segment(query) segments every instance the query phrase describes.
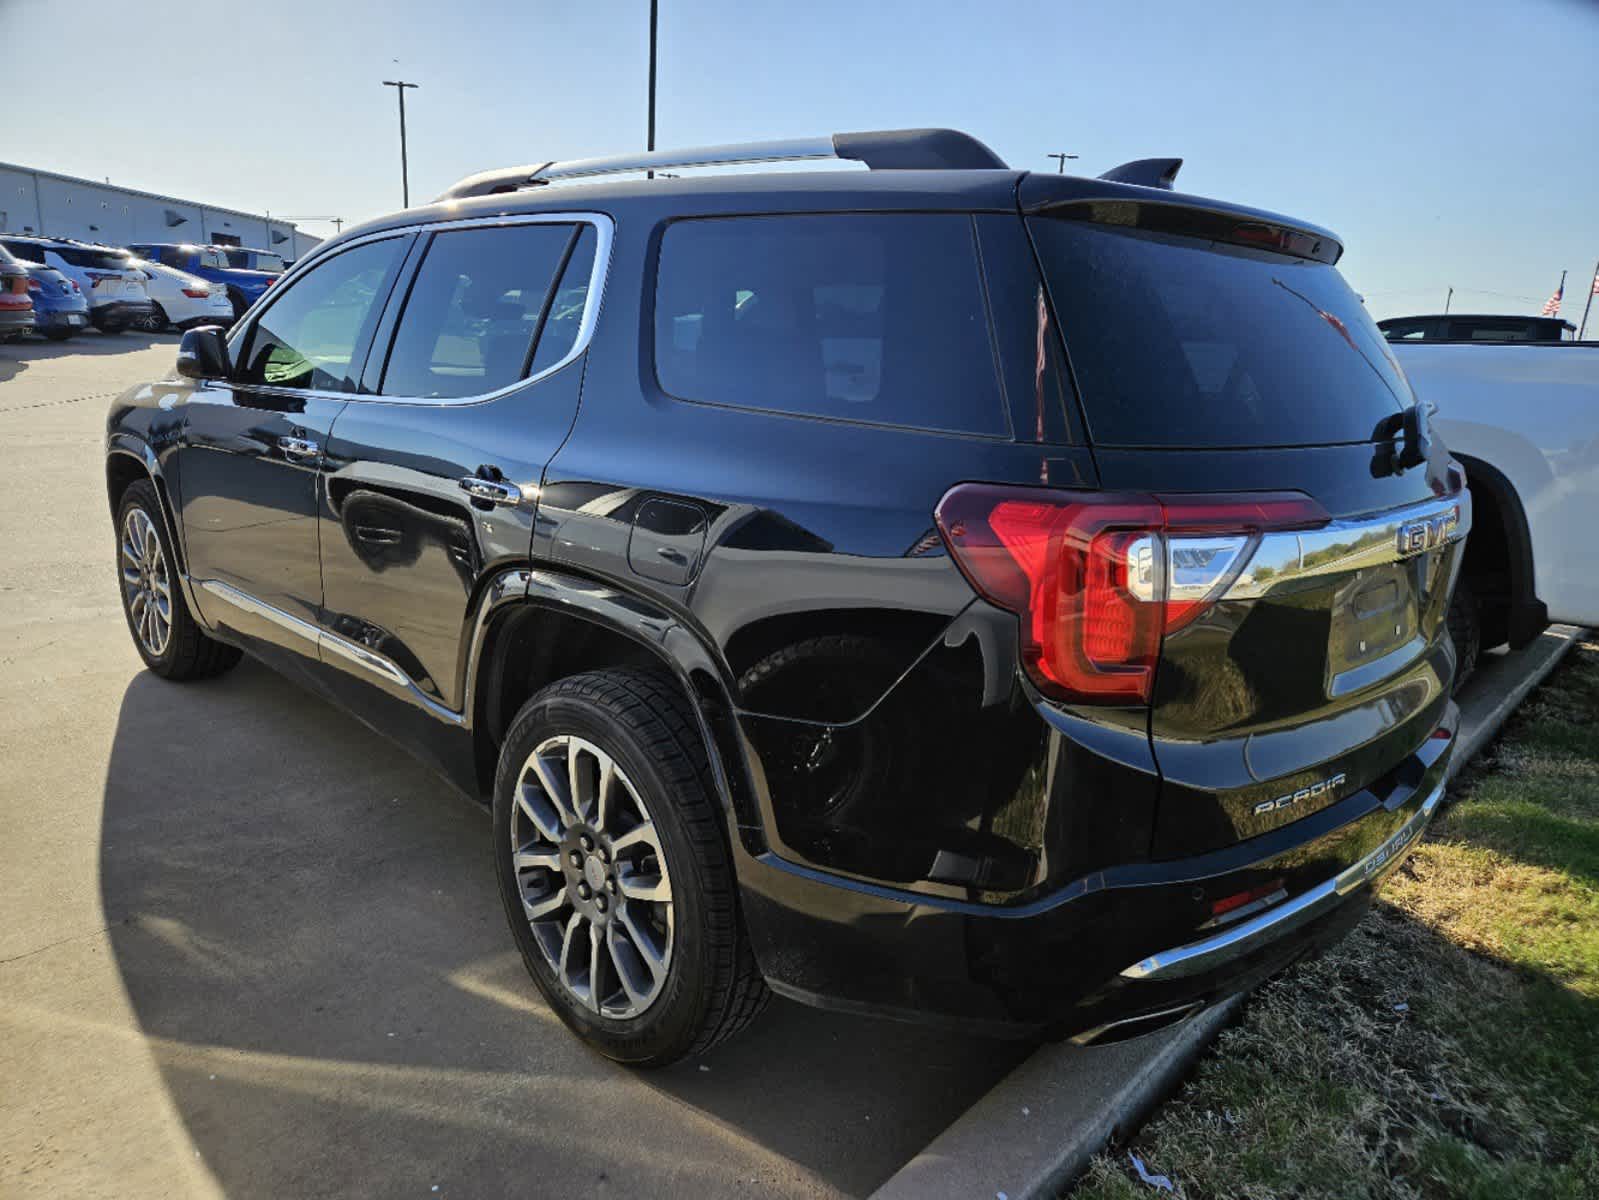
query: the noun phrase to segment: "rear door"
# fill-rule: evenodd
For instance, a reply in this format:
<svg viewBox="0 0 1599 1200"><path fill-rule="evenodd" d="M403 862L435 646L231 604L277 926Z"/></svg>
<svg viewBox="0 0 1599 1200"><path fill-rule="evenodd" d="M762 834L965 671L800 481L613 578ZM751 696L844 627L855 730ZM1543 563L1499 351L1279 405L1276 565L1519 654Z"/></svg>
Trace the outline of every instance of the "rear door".
<svg viewBox="0 0 1599 1200"><path fill-rule="evenodd" d="M1163 781L1154 848L1156 858L1179 857L1220 847L1304 817L1365 787L1397 787L1395 771L1431 735L1446 707L1453 666L1444 617L1470 509L1442 452L1407 470L1395 462L1395 434L1413 397L1381 334L1332 264L1340 250L1330 236L1173 204L1120 201L1045 206L1028 218L1068 351L1103 488L1157 495L1165 507L1169 534L1151 548L1153 573L1167 575L1170 599L1150 710L1150 736Z"/></svg>
<svg viewBox="0 0 1599 1200"><path fill-rule="evenodd" d="M528 563L535 509L545 465L566 436L576 411L581 374L579 358L595 316L610 243L610 222L601 216L543 216L452 226L419 234L415 269L392 299L358 394L336 422L327 446L321 550L325 591L324 616L334 685L354 707L369 708L373 689L455 712L463 710L472 613L493 575Z"/></svg>

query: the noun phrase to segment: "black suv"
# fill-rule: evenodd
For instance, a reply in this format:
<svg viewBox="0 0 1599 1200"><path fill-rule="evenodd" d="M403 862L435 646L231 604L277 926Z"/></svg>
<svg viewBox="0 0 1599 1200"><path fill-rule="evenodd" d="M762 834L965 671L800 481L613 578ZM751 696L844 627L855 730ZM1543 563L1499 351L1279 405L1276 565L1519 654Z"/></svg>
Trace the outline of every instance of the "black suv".
<svg viewBox="0 0 1599 1200"><path fill-rule="evenodd" d="M1471 513L1458 470L1435 444L1384 341L1338 273L1338 240L1299 221L1170 191L1176 160L1142 160L1095 179L1016 172L967 135L935 129L519 167L465 179L433 204L371 222L318 247L234 328L186 334L174 378L132 389L111 409L106 468L129 626L150 669L173 680L220 673L246 649L353 710L493 809L492 852L512 931L534 980L569 1027L616 1060L652 1065L703 1050L752 1019L770 991L827 1007L1097 1040L1154 1028L1256 981L1345 931L1439 805L1456 722L1445 615ZM643 169L830 156L869 170L560 182Z"/></svg>

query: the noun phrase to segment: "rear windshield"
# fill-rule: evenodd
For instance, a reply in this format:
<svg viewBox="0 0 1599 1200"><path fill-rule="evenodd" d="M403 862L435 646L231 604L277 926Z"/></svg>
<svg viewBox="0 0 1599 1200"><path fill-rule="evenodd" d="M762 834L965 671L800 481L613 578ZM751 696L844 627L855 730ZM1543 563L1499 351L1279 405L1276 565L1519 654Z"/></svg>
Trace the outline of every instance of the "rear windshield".
<svg viewBox="0 0 1599 1200"><path fill-rule="evenodd" d="M1275 253L1171 234L1119 229L1058 217L1037 217L1030 222L1080 391L1091 438L1107 446L1219 448L1332 444L1372 440L1379 422L1413 401L1408 386L1363 304L1332 266Z"/></svg>
<svg viewBox="0 0 1599 1200"><path fill-rule="evenodd" d="M49 246L50 251L58 255L69 264L83 269L117 270L125 270L130 268L130 263L126 255L119 251L108 251L85 247L63 245Z"/></svg>

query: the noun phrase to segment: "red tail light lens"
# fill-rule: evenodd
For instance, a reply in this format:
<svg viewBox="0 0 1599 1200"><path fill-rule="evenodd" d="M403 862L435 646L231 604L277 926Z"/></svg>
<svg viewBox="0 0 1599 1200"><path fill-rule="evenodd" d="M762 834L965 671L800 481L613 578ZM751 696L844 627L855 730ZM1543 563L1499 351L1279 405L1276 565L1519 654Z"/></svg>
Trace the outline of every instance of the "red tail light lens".
<svg viewBox="0 0 1599 1200"><path fill-rule="evenodd" d="M1314 528L1329 522L1328 514L1309 497L1296 493L1220 496L1167 496L1059 491L1003 485L961 484L945 495L934 516L953 558L975 590L991 602L1020 616L1022 666L1044 694L1076 702L1142 704L1149 702L1162 637L1199 617L1244 563L1252 536L1266 530ZM1170 578L1175 572L1185 575L1173 589Z"/></svg>
<svg viewBox="0 0 1599 1200"><path fill-rule="evenodd" d="M26 290L29 292L42 292L42 284L37 279L29 278L26 283Z"/></svg>
<svg viewBox="0 0 1599 1200"><path fill-rule="evenodd" d="M208 288L193 289L189 288L181 289L183 295L190 298L197 299L209 298L211 294Z"/></svg>

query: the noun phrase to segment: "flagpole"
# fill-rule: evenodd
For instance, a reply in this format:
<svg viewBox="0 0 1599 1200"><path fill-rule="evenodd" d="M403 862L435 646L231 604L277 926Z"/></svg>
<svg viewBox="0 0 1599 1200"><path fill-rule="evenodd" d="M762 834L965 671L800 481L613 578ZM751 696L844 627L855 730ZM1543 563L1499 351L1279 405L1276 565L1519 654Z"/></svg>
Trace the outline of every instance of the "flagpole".
<svg viewBox="0 0 1599 1200"><path fill-rule="evenodd" d="M1594 277L1591 283L1583 316L1578 332L1576 341L1582 340L1595 292L1599 290L1599 263L1596 263Z"/></svg>

